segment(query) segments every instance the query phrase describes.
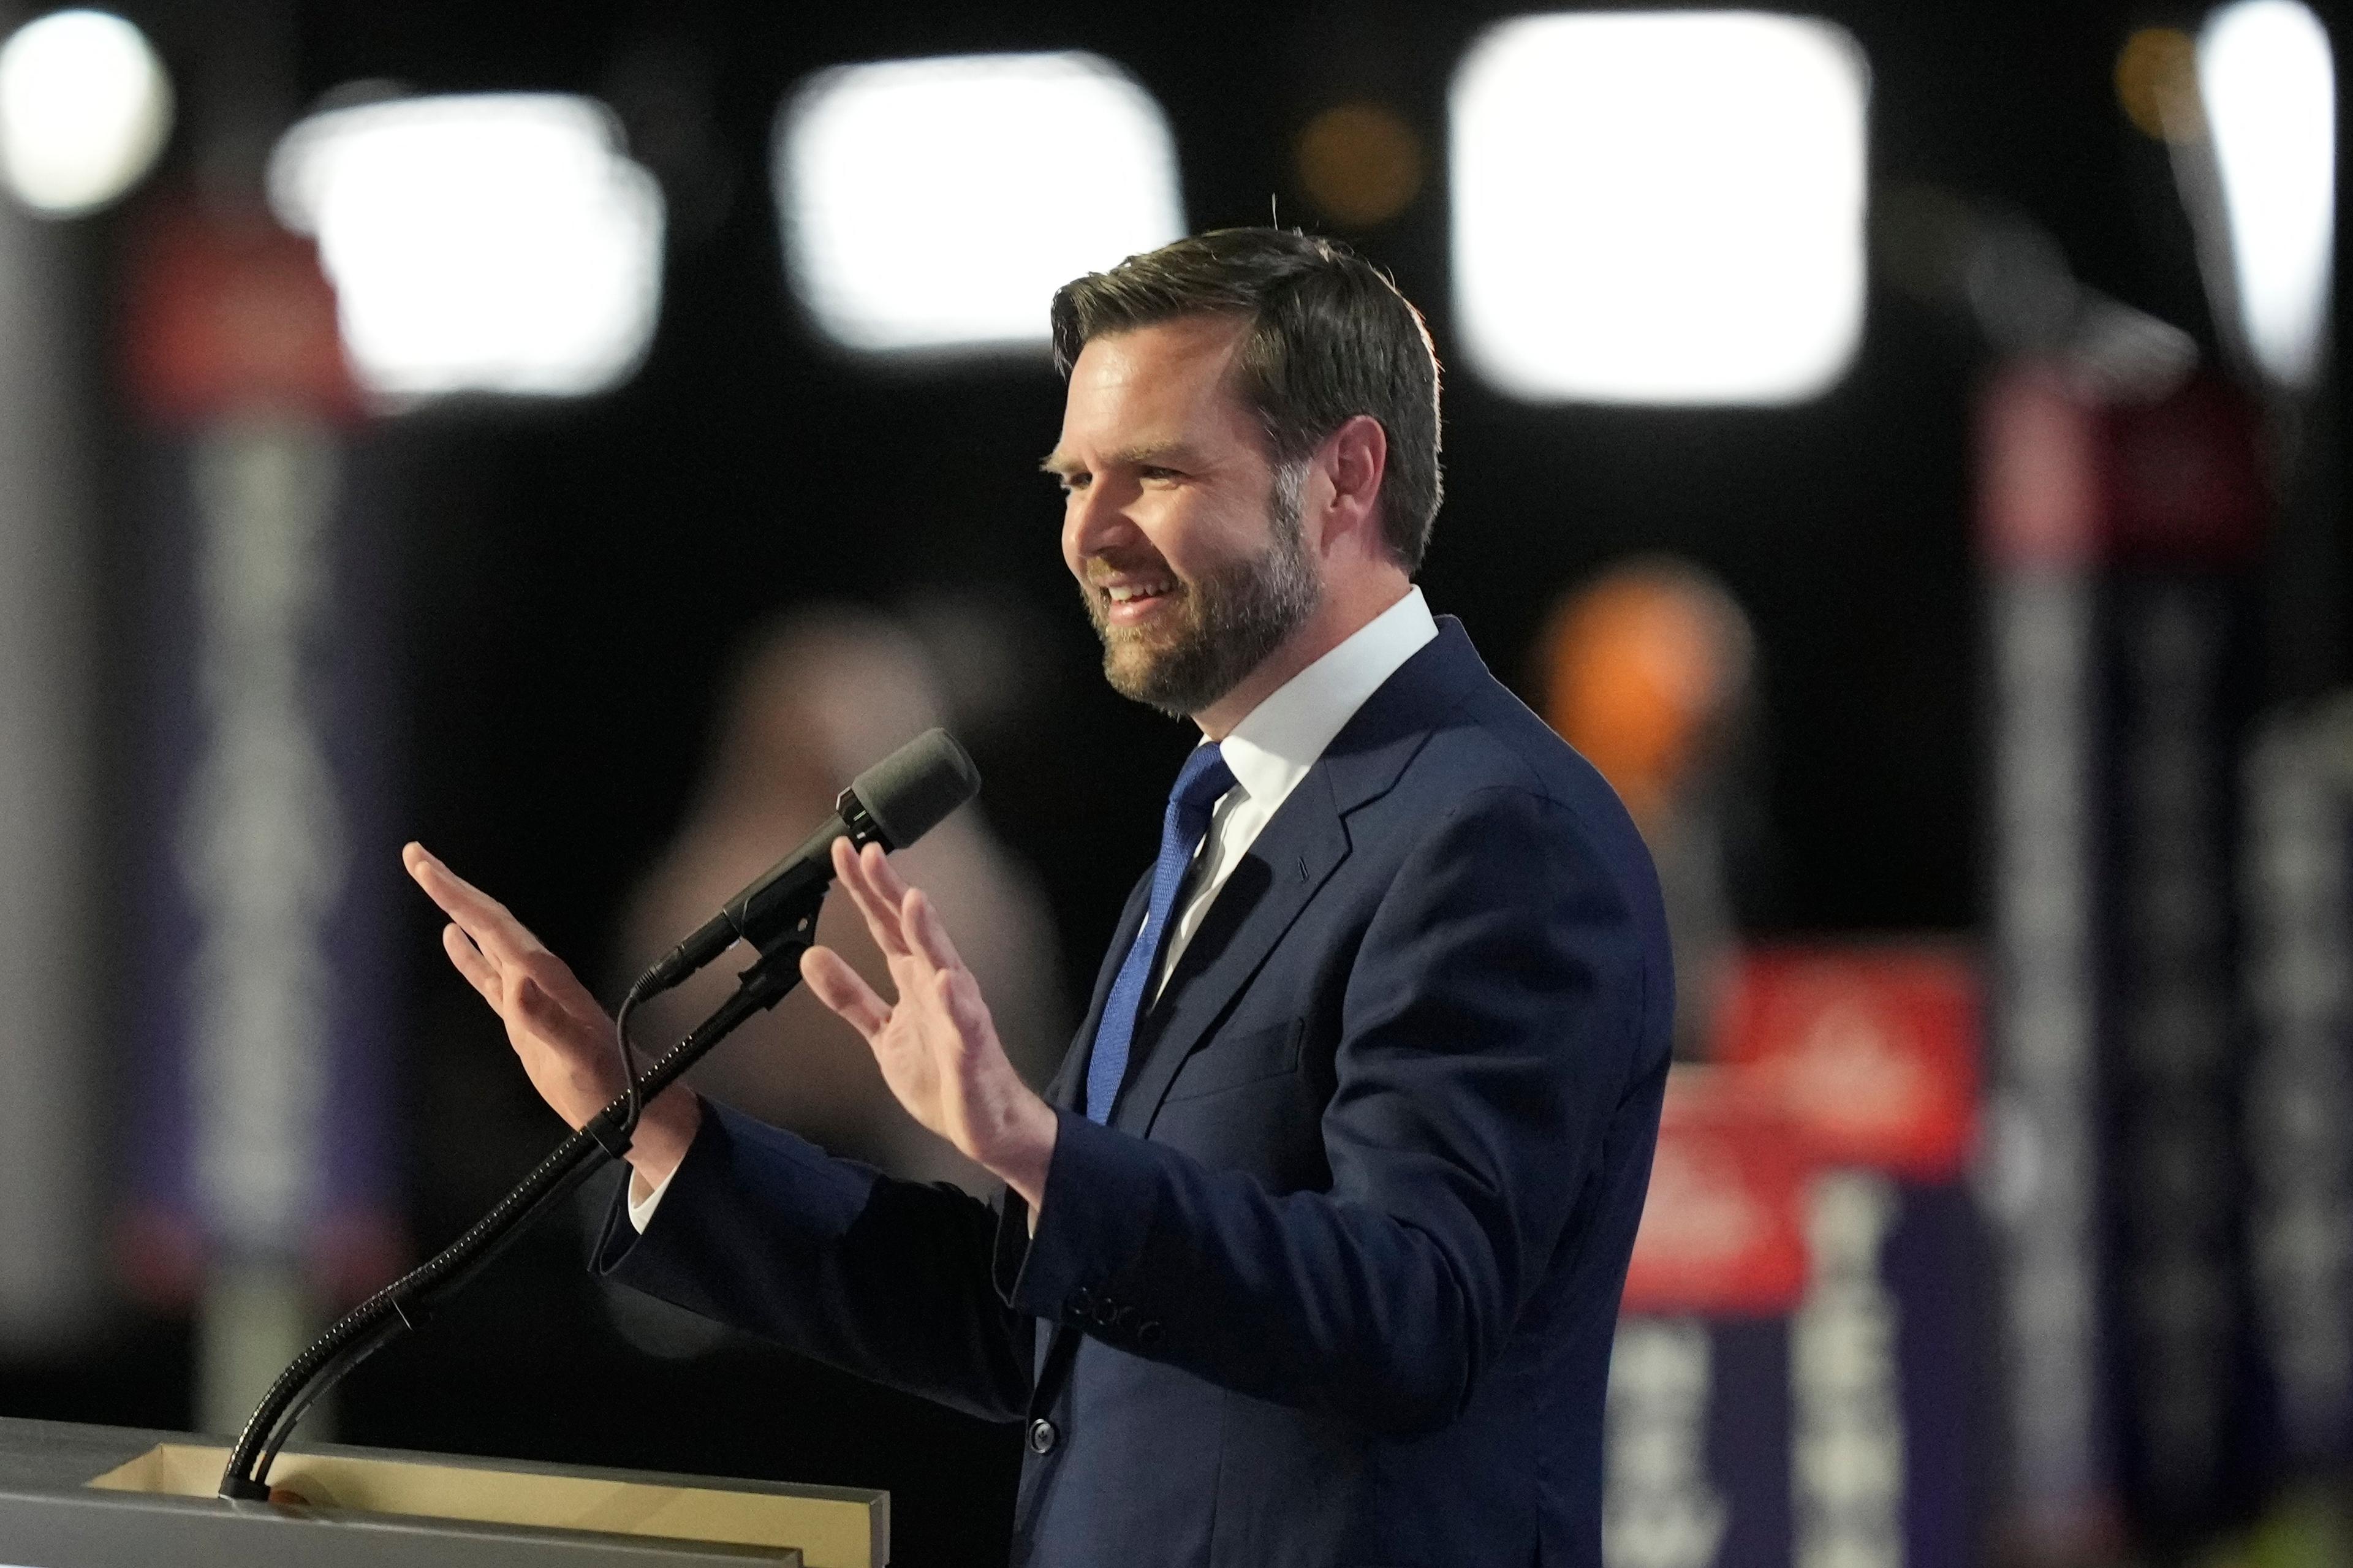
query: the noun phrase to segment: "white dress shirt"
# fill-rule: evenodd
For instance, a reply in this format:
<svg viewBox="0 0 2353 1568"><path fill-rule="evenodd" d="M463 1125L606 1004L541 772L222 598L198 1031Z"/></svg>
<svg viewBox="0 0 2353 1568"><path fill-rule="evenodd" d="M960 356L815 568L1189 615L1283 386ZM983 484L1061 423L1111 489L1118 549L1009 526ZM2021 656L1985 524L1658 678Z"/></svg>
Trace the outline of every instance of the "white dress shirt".
<svg viewBox="0 0 2353 1568"><path fill-rule="evenodd" d="M1355 713L1396 670L1438 634L1434 620L1418 586L1261 701L1220 743L1224 761L1237 782L1214 805L1210 826L1194 862L1193 880L1157 961L1155 997L1219 893L1271 818ZM667 1181L638 1198L634 1176L628 1218L643 1232L669 1184Z"/></svg>
<svg viewBox="0 0 2353 1568"><path fill-rule="evenodd" d="M1438 634L1419 589L1412 586L1402 598L1261 701L1221 742L1222 756L1237 783L1214 806L1210 826L1196 858L1192 880L1161 953L1153 993L1155 997L1217 896L1273 815L1364 702L1410 657Z"/></svg>

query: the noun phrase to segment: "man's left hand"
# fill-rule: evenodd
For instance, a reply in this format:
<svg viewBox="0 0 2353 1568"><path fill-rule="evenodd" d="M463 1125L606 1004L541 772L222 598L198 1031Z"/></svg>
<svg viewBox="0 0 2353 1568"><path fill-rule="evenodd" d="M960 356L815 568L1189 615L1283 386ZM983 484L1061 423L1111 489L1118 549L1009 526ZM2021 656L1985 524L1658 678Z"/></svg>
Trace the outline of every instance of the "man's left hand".
<svg viewBox="0 0 2353 1568"><path fill-rule="evenodd" d="M886 960L899 996L887 1005L839 954L823 946L811 948L801 960L802 976L814 994L867 1039L890 1089L918 1122L1001 1179L1028 1203L1034 1216L1039 1208L1059 1124L1052 1108L1023 1082L1005 1054L976 979L960 959L931 900L900 878L879 845L857 851L843 838L831 847L838 885L852 898Z"/></svg>

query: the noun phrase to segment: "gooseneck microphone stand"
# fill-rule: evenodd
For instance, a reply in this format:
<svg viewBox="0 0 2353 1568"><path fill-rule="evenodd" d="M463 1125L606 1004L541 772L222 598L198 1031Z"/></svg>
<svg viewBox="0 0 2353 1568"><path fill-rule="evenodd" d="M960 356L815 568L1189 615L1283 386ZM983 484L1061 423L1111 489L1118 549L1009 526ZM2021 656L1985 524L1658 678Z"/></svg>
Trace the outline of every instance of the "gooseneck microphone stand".
<svg viewBox="0 0 2353 1568"><path fill-rule="evenodd" d="M374 1352L420 1325L434 1310L470 1282L516 1238L597 1169L626 1155L636 1105L650 1101L744 1021L776 1004L797 984L799 957L813 944L816 920L826 889L819 881L797 897L778 936L765 944L732 996L636 1080L636 1093L620 1096L564 1141L471 1227L440 1253L361 1303L318 1337L273 1382L236 1442L217 1492L226 1500L268 1500L268 1475L280 1450L310 1405ZM631 1007L661 986L649 970L623 1004L616 1021L621 1028Z"/></svg>

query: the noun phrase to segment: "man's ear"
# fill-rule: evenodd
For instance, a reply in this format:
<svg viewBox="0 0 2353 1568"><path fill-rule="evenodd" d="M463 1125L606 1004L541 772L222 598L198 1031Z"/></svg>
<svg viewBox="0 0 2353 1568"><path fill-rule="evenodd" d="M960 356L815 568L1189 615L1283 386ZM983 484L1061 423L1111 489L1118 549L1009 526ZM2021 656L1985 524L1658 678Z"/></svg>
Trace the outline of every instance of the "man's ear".
<svg viewBox="0 0 2353 1568"><path fill-rule="evenodd" d="M1386 470L1388 437L1378 420L1366 414L1351 416L1326 439L1320 457L1332 488L1332 497L1323 532L1326 549L1340 536L1377 527L1379 494Z"/></svg>

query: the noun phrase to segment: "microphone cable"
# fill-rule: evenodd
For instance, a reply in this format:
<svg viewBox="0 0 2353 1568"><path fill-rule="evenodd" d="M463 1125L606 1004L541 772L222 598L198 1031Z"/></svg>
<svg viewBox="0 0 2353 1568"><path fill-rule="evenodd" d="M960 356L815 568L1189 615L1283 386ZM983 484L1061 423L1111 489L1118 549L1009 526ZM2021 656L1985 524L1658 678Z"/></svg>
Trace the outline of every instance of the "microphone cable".
<svg viewBox="0 0 2353 1568"><path fill-rule="evenodd" d="M614 1016L614 1036L623 1083L623 1110L618 1123L611 1131L610 1139L598 1139L617 1161L622 1158L629 1148L643 1109L636 1056L629 1032L629 1016L639 1002L668 988L657 983L657 972L649 969L635 981L616 1009Z"/></svg>

